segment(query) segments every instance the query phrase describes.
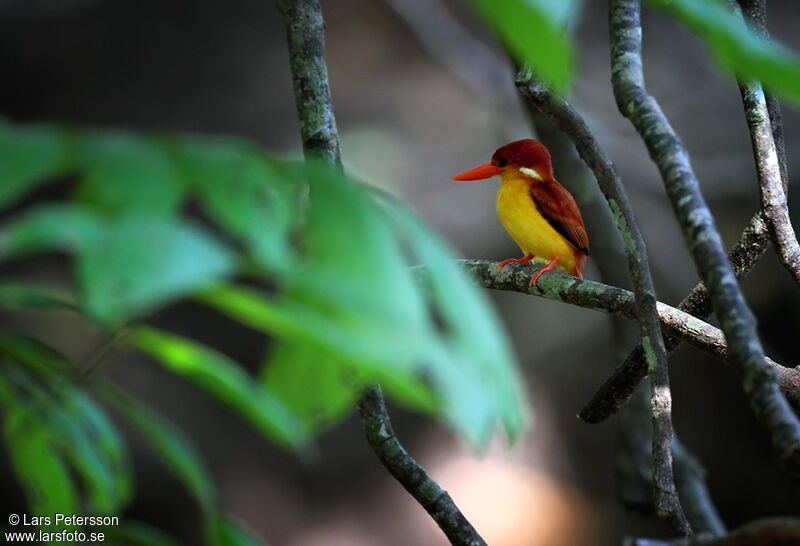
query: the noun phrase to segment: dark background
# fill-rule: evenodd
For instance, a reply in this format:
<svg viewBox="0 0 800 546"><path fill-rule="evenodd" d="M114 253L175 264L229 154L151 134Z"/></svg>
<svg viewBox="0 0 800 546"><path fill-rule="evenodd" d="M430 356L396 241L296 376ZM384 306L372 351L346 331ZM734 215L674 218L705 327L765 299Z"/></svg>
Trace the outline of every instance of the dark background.
<svg viewBox="0 0 800 546"><path fill-rule="evenodd" d="M3 0L0 4L0 115L19 121L45 120L97 126L246 136L281 154L298 155L299 138L282 22L270 1ZM493 212L496 183L453 185L448 177L487 160L498 145L531 135L513 87L513 72L497 46L459 2L448 3L474 40L454 49L447 32L428 33L424 44L387 2L363 0L325 0L329 68L346 169L407 199L467 257L500 259L519 253ZM664 524L625 513L616 503L613 470L616 424L585 425L573 417L615 364L609 320L602 314L516 294L493 294L527 377L535 424L527 436L513 447L500 440L485 453L476 455L442 426L392 407L399 438L452 496L491 545L617 544L624 534L666 535ZM444 538L420 507L384 472L364 441L356 417L320 437L317 451L303 459L274 447L223 408L145 359L121 354L105 372L183 427L197 444L214 475L225 508L274 545L378 545L443 544ZM645 63L648 84L684 141L726 244L731 246L757 207L758 197L749 140L736 84L713 65L700 41L670 19L648 12L644 15ZM735 377L725 365L687 348L671 358L676 431L708 468L708 484L724 520L732 527L756 517L796 513L800 507L748 410ZM575 33L580 58L572 99L618 166L642 225L660 300L674 304L698 281L656 171L629 123L618 114L610 89L605 2L587 2ZM789 366L800 359L797 341L800 294L771 250L742 286L755 312L768 355ZM133 435L137 496L128 514L167 529L189 545L201 541L200 509ZM155 317L160 324L207 341L256 370L262 354L262 338L196 307L179 304ZM36 332L78 359L98 342L97 332L66 317L35 316L16 325ZM794 50L800 50L800 36L795 31L800 8L789 0L769 2L770 32ZM790 177L797 172L800 117L795 106L783 104ZM36 259L21 266L24 273L44 278L61 276L63 263ZM0 493L2 513L24 512L21 491L11 484ZM2 454L0 472L4 484L15 483ZM37 197L46 199L68 190L55 186ZM590 257L586 277L597 278L597 269Z"/></svg>

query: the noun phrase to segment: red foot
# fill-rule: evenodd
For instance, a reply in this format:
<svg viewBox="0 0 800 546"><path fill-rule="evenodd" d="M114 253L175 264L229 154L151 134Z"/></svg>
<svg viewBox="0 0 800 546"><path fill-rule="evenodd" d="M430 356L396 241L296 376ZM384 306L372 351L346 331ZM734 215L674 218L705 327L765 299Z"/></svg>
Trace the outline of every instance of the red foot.
<svg viewBox="0 0 800 546"><path fill-rule="evenodd" d="M530 261L534 259L534 255L529 253L525 257L517 259L511 258L513 259L507 259L503 261L497 265L497 270L500 271L500 269L512 262L522 264Z"/></svg>
<svg viewBox="0 0 800 546"><path fill-rule="evenodd" d="M546 272L552 272L555 265L560 259L559 255L555 257L549 264L538 271L529 283L529 287L535 285L542 274Z"/></svg>

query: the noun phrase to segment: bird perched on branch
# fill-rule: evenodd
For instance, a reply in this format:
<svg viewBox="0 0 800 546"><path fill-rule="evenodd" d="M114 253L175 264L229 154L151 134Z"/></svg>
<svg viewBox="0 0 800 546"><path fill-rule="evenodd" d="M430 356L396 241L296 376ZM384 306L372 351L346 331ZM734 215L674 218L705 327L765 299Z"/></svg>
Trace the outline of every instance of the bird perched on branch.
<svg viewBox="0 0 800 546"><path fill-rule="evenodd" d="M553 269L557 264L570 275L581 277L584 263L588 255L589 244L587 235L579 209L572 195L554 178L550 155L544 145L532 139L523 139L502 146L494 153L490 162L453 177L452 181L475 181L500 176L501 184L497 194L496 209L502 225L521 249L525 257L506 259L497 266L499 270L510 262L523 263L536 259L548 261L548 265L539 270L529 283L534 286L542 274Z"/></svg>

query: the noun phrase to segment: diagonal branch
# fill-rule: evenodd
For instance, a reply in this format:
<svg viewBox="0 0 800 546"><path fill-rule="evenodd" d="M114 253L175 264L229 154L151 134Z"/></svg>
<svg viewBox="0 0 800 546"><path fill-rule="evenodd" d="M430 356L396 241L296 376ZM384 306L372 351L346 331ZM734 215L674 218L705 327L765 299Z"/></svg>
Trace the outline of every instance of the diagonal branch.
<svg viewBox="0 0 800 546"><path fill-rule="evenodd" d="M633 123L646 145L651 157L658 167L699 273L709 291L712 303L730 345L730 361L739 376L756 418L769 433L774 447L795 481L800 481L800 424L778 388L774 371L767 367L752 315L739 289L733 269L727 259L712 217L704 201L685 149L655 100L645 90L642 70L640 8L638 0L611 0L610 17L612 56L612 81L619 110Z"/></svg>
<svg viewBox="0 0 800 546"><path fill-rule="evenodd" d="M599 270L601 282L619 287L628 281L624 252L613 219L607 206L596 192L592 174L577 154L570 138L552 125L534 106L526 102L527 109L538 138L547 146L568 189L577 195L586 224L591 227L594 262ZM618 448L615 460L618 498L625 507L644 514L654 513L652 478L652 430L649 389L637 392L637 399L629 405L628 412L618 420ZM700 463L682 444L673 431L672 455L676 489L692 529L698 533L724 534L725 527L715 507L705 483L705 470ZM613 316L612 326L616 354L630 345L631 330L621 317Z"/></svg>
<svg viewBox="0 0 800 546"><path fill-rule="evenodd" d="M318 159L341 169L341 155L326 66L324 46L324 23L319 0L276 0L286 24L291 67L305 159ZM389 471L414 497L437 523L453 545L461 546L486 546L484 541L463 515L450 497L406 451L395 437L380 387L376 385L366 391L359 402L359 409L368 442Z"/></svg>
<svg viewBox="0 0 800 546"><path fill-rule="evenodd" d="M627 404L631 396L647 376L648 370L641 344L638 344L598 390L592 398L578 414L579 418L589 423L598 423L614 414ZM765 253L769 244L768 231L760 211L750 221L736 245L729 252L728 257L733 267L738 280L746 276ZM703 318L711 313L711 300L704 284L700 283L678 304L678 309L696 317ZM672 352L681 345L682 340L673 336L666 336L665 345L668 351Z"/></svg>
<svg viewBox="0 0 800 546"><path fill-rule="evenodd" d="M637 346L604 384L600 388L589 403L579 412L579 417L587 422L597 423L616 413L630 398L632 394L646 377L647 369L641 346ZM738 281L743 279L766 252L770 241L767 227L763 213L759 211L750 221L739 241L728 254L728 258L732 265ZM780 175L784 194L788 191L788 177L781 110L778 102L773 94L767 93L766 99L772 138L778 156ZM701 318L711 314L711 302L705 286L701 281L680 304L677 308ZM766 8L764 0L740 0L741 5L760 32L767 34L766 23ZM668 337L665 342L668 352L672 351L680 345L680 340ZM753 149L756 157L765 153L757 147ZM745 106L745 114L749 119L752 114L751 109ZM757 130L763 133L764 123ZM758 147L762 144L754 142Z"/></svg>
<svg viewBox="0 0 800 546"><path fill-rule="evenodd" d="M461 513L448 493L439 486L415 460L410 456L397 439L387 412L381 389L376 385L365 393L359 401L358 406L364 426L367 441L386 468L395 478L420 504L431 516L445 533L452 544L468 546L486 546L485 542Z"/></svg>
<svg viewBox="0 0 800 546"><path fill-rule="evenodd" d="M541 277L536 287L528 287L531 272L536 272L541 265L523 265L509 264L500 271L496 271L497 262L481 260L460 260L460 264L481 287L492 289L519 292L611 314L634 320L638 320L634 294L630 291L597 282L556 273ZM728 345L721 330L689 314L661 302L657 302L660 325L665 334L676 337L707 353L729 362ZM800 368L787 368L766 357L764 362L778 378L781 389L796 408L800 409ZM420 266L421 273L425 267Z"/></svg>
<svg viewBox="0 0 800 546"><path fill-rule="evenodd" d="M640 324L642 345L647 348L645 355L651 375L651 398L653 429L652 453L656 508L658 515L666 519L678 535L684 536L690 534L691 530L680 505L673 478L671 446L673 433L671 419L671 398L666 351L659 328L655 292L650 274L645 244L623 186L615 168L579 114L565 101L552 95L545 86L535 81L531 72L524 68L517 77L517 87L526 99L548 118L557 127L569 135L581 157L592 170L615 218L623 239L636 300L636 317Z"/></svg>

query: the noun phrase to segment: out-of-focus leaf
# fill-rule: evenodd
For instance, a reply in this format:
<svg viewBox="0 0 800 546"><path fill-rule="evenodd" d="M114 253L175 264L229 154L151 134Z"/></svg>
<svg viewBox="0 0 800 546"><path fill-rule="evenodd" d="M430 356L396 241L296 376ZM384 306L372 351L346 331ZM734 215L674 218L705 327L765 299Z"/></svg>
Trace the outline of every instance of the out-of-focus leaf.
<svg viewBox="0 0 800 546"><path fill-rule="evenodd" d="M762 36L752 30L726 6L718 0L645 0L649 5L673 16L702 38L713 54L718 64L729 70L742 79L758 80L771 90L785 95L796 101L800 101L800 59L793 53L778 43Z"/></svg>
<svg viewBox="0 0 800 546"><path fill-rule="evenodd" d="M237 320L281 339L291 350L285 347L275 368L274 385L282 384L292 396L289 403L295 404L307 418L339 416L349 392L327 375L348 372L359 378L359 387L378 379L391 397L429 411L440 407L446 419L475 445L486 443L496 422L502 422L510 436L520 433L522 408L512 354L489 306L454 263L454 255L421 224L398 208L397 235L393 233L373 202L366 198L362 190L329 170L317 171L313 166L299 173L309 180L310 190L302 260L285 281L285 293L269 298L253 289L221 284L201 293L199 299ZM402 235L422 261L435 265L428 311L421 289L416 285L396 237ZM302 400L302 384L292 384L291 366L307 366L319 370L321 387L334 389L330 397L318 397L313 403ZM441 331L435 326L438 319L445 324Z"/></svg>
<svg viewBox="0 0 800 546"><path fill-rule="evenodd" d="M23 404L30 419L29 425L40 428L47 436L48 448L59 454L77 473L83 481L87 508L94 513L112 513L119 510L130 499L131 485L130 465L124 443L116 430L99 407L83 392L55 376L51 372L31 374L9 362L6 366L6 374L15 392L16 404Z"/></svg>
<svg viewBox="0 0 800 546"><path fill-rule="evenodd" d="M61 309L76 310L75 303L67 292L49 286L9 281L0 281L0 306L12 309L47 310L57 310Z"/></svg>
<svg viewBox="0 0 800 546"><path fill-rule="evenodd" d="M199 202L209 215L232 235L242 240L252 252L259 265L269 272L287 272L292 264L293 256L289 238L293 222L297 222L296 205L296 195L298 187L290 176L251 145L233 141L207 141L192 140L183 142L180 148L185 173L189 178L191 186L198 194Z"/></svg>
<svg viewBox="0 0 800 546"><path fill-rule="evenodd" d="M68 369L64 358L55 350L33 339L6 334L0 337L0 354L4 357L3 374L7 380L5 394L0 400L13 411L20 408L27 416L28 426L37 427L45 434L49 450L62 461L67 463L82 480L86 508L97 513L113 513L126 504L130 498L132 485L130 463L123 440L103 411L83 390L66 380L64 376Z"/></svg>
<svg viewBox="0 0 800 546"><path fill-rule="evenodd" d="M385 222L360 186L356 185L334 170L325 166L312 164L298 167L298 171L309 183L309 199L303 245L307 261L299 264L287 281L287 291L298 301L306 302L316 309L330 312L334 320L338 319L343 323L366 319L364 335L369 336L369 324L394 329L397 337L415 337L421 334L424 323L424 305L397 242ZM408 358L413 354L406 350L406 355L397 354L395 359Z"/></svg>
<svg viewBox="0 0 800 546"><path fill-rule="evenodd" d="M75 303L67 292L49 286L10 281L0 281L0 305L10 309L55 310L64 309L76 311Z"/></svg>
<svg viewBox="0 0 800 546"><path fill-rule="evenodd" d="M156 528L146 524L127 519L118 525L103 527L96 532L104 532L104 542L116 546L179 546L179 544L174 538L162 531Z"/></svg>
<svg viewBox="0 0 800 546"><path fill-rule="evenodd" d="M31 337L7 333L1 333L0 338L0 356L8 357L40 373L61 372L65 370L65 359L63 355L51 347Z"/></svg>
<svg viewBox="0 0 800 546"><path fill-rule="evenodd" d="M48 250L76 251L90 247L103 231L102 223L94 213L81 208L68 205L43 205L35 208L13 218L0 232L0 260Z"/></svg>
<svg viewBox="0 0 800 546"><path fill-rule="evenodd" d="M63 513L70 514L79 512L78 493L62 456L53 447L51 440L51 431L36 419L31 417L19 400L6 404L4 426L5 438L11 465L24 490L30 513L36 515ZM55 522L51 519L53 526Z"/></svg>
<svg viewBox="0 0 800 546"><path fill-rule="evenodd" d="M46 181L48 177L63 173L68 166L68 140L62 133L52 127L36 126L21 127L0 121L0 184L0 210L7 208L38 184Z"/></svg>
<svg viewBox="0 0 800 546"><path fill-rule="evenodd" d="M329 352L320 350L306 344L278 342L271 350L262 372L262 383L313 430L320 430L335 423L353 410L358 395L364 383L355 368L337 359Z"/></svg>
<svg viewBox="0 0 800 546"><path fill-rule="evenodd" d="M103 397L122 414L141 434L151 448L177 479L182 482L195 498L206 510L210 510L217 500L213 483L199 456L179 429L123 391L109 384L103 386Z"/></svg>
<svg viewBox="0 0 800 546"><path fill-rule="evenodd" d="M565 33L566 23L564 19L574 13L574 2L565 0L469 0L481 17L485 20L520 64L529 64L537 75L549 82L556 91L564 92L568 89L574 68L574 53L571 43Z"/></svg>
<svg viewBox="0 0 800 546"><path fill-rule="evenodd" d="M266 543L259 538L249 529L239 522L225 515L219 515L210 522L209 527L209 543L215 546L266 546Z"/></svg>
<svg viewBox="0 0 800 546"><path fill-rule="evenodd" d="M370 369L372 374L379 368L396 373L412 373L417 369L412 360L417 352L413 344L419 340L419 336L404 336L403 330L385 327L376 315L374 324L363 324L371 319L369 315L338 320L326 313L317 310L304 302L300 303L290 298L283 298L277 301L269 299L254 289L237 285L218 285L203 291L197 296L198 300L251 328L285 338L297 343L310 343L323 349L332 351L357 366Z"/></svg>
<svg viewBox="0 0 800 546"><path fill-rule="evenodd" d="M184 189L176 162L170 156L166 144L156 139L132 134L113 133L89 134L80 139L81 166L84 176L76 193L76 200L88 207L102 212L118 214L167 215L174 213L179 207L183 197Z"/></svg>
<svg viewBox="0 0 800 546"><path fill-rule="evenodd" d="M113 323L190 293L232 272L235 258L227 248L204 230L186 223L181 223L164 218L151 218L139 216L127 216L107 223L102 233L89 248L82 250L79 258L78 271L84 295L85 307L92 316L103 322Z"/></svg>
<svg viewBox="0 0 800 546"><path fill-rule="evenodd" d="M270 392L264 388L233 361L224 355L198 343L148 327L138 327L132 333L131 340L134 346L152 356L171 371L189 380L230 407L262 433L273 440L286 445L299 446L309 441L309 431L298 418L294 415Z"/></svg>
<svg viewBox="0 0 800 546"><path fill-rule="evenodd" d="M411 213L394 202L383 199L385 208L397 225L400 237L406 237L411 250L425 266L425 274L430 293L430 302L441 325L440 336L429 346L430 370L437 387L443 394L445 412L448 418L476 444L485 444L497 418L501 420L509 436L514 437L521 432L524 422L525 401L522 396L522 379L517 372L516 360L498 319L483 294L473 286L457 265L452 250Z"/></svg>

